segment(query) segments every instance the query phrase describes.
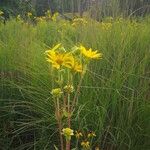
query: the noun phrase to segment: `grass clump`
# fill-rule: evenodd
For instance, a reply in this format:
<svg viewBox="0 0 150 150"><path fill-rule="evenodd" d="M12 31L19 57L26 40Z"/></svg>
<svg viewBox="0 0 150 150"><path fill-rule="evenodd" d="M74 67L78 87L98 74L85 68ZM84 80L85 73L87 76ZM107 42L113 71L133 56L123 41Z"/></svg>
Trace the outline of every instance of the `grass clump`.
<svg viewBox="0 0 150 150"><path fill-rule="evenodd" d="M150 48L150 24L149 17L141 20L130 20L121 18L115 19L111 18L107 18L101 22L97 22L93 20L83 18L78 21L70 22L61 19L55 20L45 20L43 19L35 24L32 24L15 19L9 20L6 24L0 23L0 117L1 121L0 130L0 143L4 149L16 149L20 150L27 149L54 149L54 145L60 142L58 139L58 132L54 112L54 105L50 91L53 87L53 79L55 75L45 61L44 54L45 50L61 42L69 51L74 45L81 43L87 47L100 50L103 54L103 59L90 64L81 86L81 90L76 109L72 118L73 129L78 129L81 131L95 131L96 136L93 145L94 147L98 146L102 149L141 150L149 150L149 145L148 141L149 135L149 128L148 124L149 118L149 88L150 74L149 70L150 58L149 54ZM75 80L77 82L78 75Z"/></svg>

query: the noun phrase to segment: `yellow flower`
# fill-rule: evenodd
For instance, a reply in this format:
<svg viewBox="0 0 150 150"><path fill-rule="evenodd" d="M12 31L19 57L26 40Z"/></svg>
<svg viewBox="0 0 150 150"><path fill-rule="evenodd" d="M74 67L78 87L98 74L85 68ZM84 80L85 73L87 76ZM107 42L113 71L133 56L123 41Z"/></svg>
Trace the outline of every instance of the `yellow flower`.
<svg viewBox="0 0 150 150"><path fill-rule="evenodd" d="M89 141L83 141L82 140L81 145L84 149L89 149L90 148L90 144Z"/></svg>
<svg viewBox="0 0 150 150"><path fill-rule="evenodd" d="M52 65L52 66L57 69L60 69L62 65L63 66L70 68L72 61L70 58L70 55L66 53L58 53L54 51L50 51L47 55L48 56L47 61L53 64Z"/></svg>
<svg viewBox="0 0 150 150"><path fill-rule="evenodd" d="M95 146L95 150L99 150L101 149L97 146L96 148Z"/></svg>
<svg viewBox="0 0 150 150"><path fill-rule="evenodd" d="M102 58L102 53L98 53L97 49L96 51L94 51L90 48L88 51L84 46L81 45L79 48L79 49L81 53L81 54L90 59L98 59Z"/></svg>
<svg viewBox="0 0 150 150"><path fill-rule="evenodd" d="M27 14L28 17L31 17L32 15L31 11L30 13L29 11Z"/></svg>
<svg viewBox="0 0 150 150"><path fill-rule="evenodd" d="M76 138L78 139L84 135L80 132L76 131L75 134Z"/></svg>
<svg viewBox="0 0 150 150"><path fill-rule="evenodd" d="M54 98L60 98L63 93L60 88L54 88L56 89L52 89L51 94L52 94Z"/></svg>
<svg viewBox="0 0 150 150"><path fill-rule="evenodd" d="M51 14L50 10L48 10L45 12L45 16L49 18L51 18Z"/></svg>
<svg viewBox="0 0 150 150"><path fill-rule="evenodd" d="M66 66L76 72L82 73L83 72L83 68L82 64L81 64L73 57L74 56L70 54L69 58L70 56L70 66Z"/></svg>
<svg viewBox="0 0 150 150"><path fill-rule="evenodd" d="M76 61L75 60L73 67L72 65L72 69L76 72L82 73L83 71L83 66Z"/></svg>
<svg viewBox="0 0 150 150"><path fill-rule="evenodd" d="M19 15L18 14L16 19L18 20L21 20L21 16Z"/></svg>
<svg viewBox="0 0 150 150"><path fill-rule="evenodd" d="M64 87L64 91L68 93L73 93L74 89L75 88L71 85L67 85Z"/></svg>
<svg viewBox="0 0 150 150"><path fill-rule="evenodd" d="M87 136L89 138L96 137L96 134L94 132L90 131Z"/></svg>
<svg viewBox="0 0 150 150"><path fill-rule="evenodd" d="M47 51L46 50L47 60L48 62L52 63L52 66L57 69L60 69L62 65L63 66L70 68L71 68L71 67L73 60L72 60L73 58L71 54L67 53L59 53L56 51L59 47L60 49L61 44L57 44L55 47Z"/></svg>
<svg viewBox="0 0 150 150"><path fill-rule="evenodd" d="M52 21L56 21L58 16L59 16L59 13L57 12L55 13L54 13L52 17Z"/></svg>
<svg viewBox="0 0 150 150"><path fill-rule="evenodd" d="M88 22L83 18L77 18L73 19L72 27L73 26L86 25Z"/></svg>
<svg viewBox="0 0 150 150"><path fill-rule="evenodd" d="M101 25L102 29L107 31L108 30L112 28L112 23L103 23L102 21Z"/></svg>
<svg viewBox="0 0 150 150"><path fill-rule="evenodd" d="M41 17L36 17L36 21L38 22L42 22L43 20L43 18Z"/></svg>
<svg viewBox="0 0 150 150"><path fill-rule="evenodd" d="M62 134L65 136L67 141L70 141L71 140L71 136L75 135L74 134L72 129L68 128L63 128L62 130Z"/></svg>

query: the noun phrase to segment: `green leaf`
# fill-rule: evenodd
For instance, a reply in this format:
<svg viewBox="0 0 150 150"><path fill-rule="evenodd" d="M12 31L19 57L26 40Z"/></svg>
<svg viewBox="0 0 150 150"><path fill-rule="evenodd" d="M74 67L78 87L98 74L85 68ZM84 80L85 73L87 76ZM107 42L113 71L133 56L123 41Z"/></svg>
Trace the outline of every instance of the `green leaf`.
<svg viewBox="0 0 150 150"><path fill-rule="evenodd" d="M55 144L54 146L55 150L59 150L56 146Z"/></svg>

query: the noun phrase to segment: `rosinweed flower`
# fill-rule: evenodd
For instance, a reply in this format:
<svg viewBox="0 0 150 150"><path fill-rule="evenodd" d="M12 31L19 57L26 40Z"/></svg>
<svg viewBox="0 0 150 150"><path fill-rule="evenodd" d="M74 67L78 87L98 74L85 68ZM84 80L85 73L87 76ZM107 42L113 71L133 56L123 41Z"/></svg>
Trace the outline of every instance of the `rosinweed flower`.
<svg viewBox="0 0 150 150"><path fill-rule="evenodd" d="M67 93L73 93L74 91L74 87L71 85L68 85L64 86L64 91Z"/></svg>
<svg viewBox="0 0 150 150"><path fill-rule="evenodd" d="M73 71L81 73L83 72L83 67L78 61L74 60L73 64L72 62L72 67Z"/></svg>
<svg viewBox="0 0 150 150"><path fill-rule="evenodd" d="M60 69L62 65L63 66L70 68L72 63L72 58L71 54L67 53L60 53L55 50L59 49L61 46L61 44L58 44L51 49L45 52L47 56L47 61L53 64L52 65L52 66L57 69Z"/></svg>
<svg viewBox="0 0 150 150"><path fill-rule="evenodd" d="M59 16L59 13L57 12L55 13L54 13L52 17L52 21L56 21L58 16Z"/></svg>
<svg viewBox="0 0 150 150"><path fill-rule="evenodd" d="M83 68L82 64L81 64L72 56L70 56L71 62L69 67L68 65L69 68L76 72L81 73L83 72Z"/></svg>
<svg viewBox="0 0 150 150"><path fill-rule="evenodd" d="M86 25L88 22L84 19L86 18L74 18L73 21L72 26Z"/></svg>
<svg viewBox="0 0 150 150"><path fill-rule="evenodd" d="M54 88L56 89L52 89L51 93L54 98L60 98L63 93L61 89L59 88Z"/></svg>
<svg viewBox="0 0 150 150"><path fill-rule="evenodd" d="M97 136L96 135L95 132L91 131L90 131L87 136L88 138L92 138Z"/></svg>
<svg viewBox="0 0 150 150"><path fill-rule="evenodd" d="M82 132L78 131L75 131L75 136L78 140L80 137L84 137L83 136Z"/></svg>
<svg viewBox="0 0 150 150"><path fill-rule="evenodd" d="M71 136L75 135L74 134L72 129L68 128L63 128L62 131L63 136L64 135L67 141L70 141L71 140Z"/></svg>
<svg viewBox="0 0 150 150"><path fill-rule="evenodd" d="M94 51L90 48L88 51L84 46L81 45L79 48L80 51L82 55L89 59L98 59L102 58L102 53L98 53L97 49L96 51Z"/></svg>
<svg viewBox="0 0 150 150"><path fill-rule="evenodd" d="M81 145L84 149L89 149L90 147L90 142L88 141L83 141L82 140Z"/></svg>
<svg viewBox="0 0 150 150"><path fill-rule="evenodd" d="M53 68L59 69L63 66L73 70L73 71L77 72L82 73L82 66L74 57L71 53L62 52L64 53L58 52L59 47L60 48L61 48L61 44L58 44L51 49L46 51L45 53L47 56L47 61L51 63Z"/></svg>
<svg viewBox="0 0 150 150"><path fill-rule="evenodd" d="M31 11L30 13L29 11L27 14L28 17L31 17L32 15Z"/></svg>
<svg viewBox="0 0 150 150"><path fill-rule="evenodd" d="M97 146L96 148L95 146L95 150L99 150L101 149Z"/></svg>
<svg viewBox="0 0 150 150"><path fill-rule="evenodd" d="M102 29L106 31L111 29L112 27L112 23L106 23L102 22L101 25Z"/></svg>

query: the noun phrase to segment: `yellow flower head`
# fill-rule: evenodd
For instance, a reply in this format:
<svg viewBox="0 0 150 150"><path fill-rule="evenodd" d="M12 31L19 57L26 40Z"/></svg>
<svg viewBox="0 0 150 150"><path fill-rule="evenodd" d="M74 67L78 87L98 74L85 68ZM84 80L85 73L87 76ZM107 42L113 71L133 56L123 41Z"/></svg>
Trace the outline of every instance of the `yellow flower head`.
<svg viewBox="0 0 150 150"><path fill-rule="evenodd" d="M51 18L51 14L50 10L48 10L45 12L45 16L49 18Z"/></svg>
<svg viewBox="0 0 150 150"><path fill-rule="evenodd" d="M71 64L71 69L76 72L81 73L83 72L83 68L82 64L80 64L72 55L72 58L70 57L72 61Z"/></svg>
<svg viewBox="0 0 150 150"><path fill-rule="evenodd" d="M54 98L60 98L63 93L60 88L54 88L56 89L52 89L51 94L52 94Z"/></svg>
<svg viewBox="0 0 150 150"><path fill-rule="evenodd" d="M83 18L74 18L73 21L72 26L86 25L88 22Z"/></svg>
<svg viewBox="0 0 150 150"><path fill-rule="evenodd" d="M87 136L88 138L92 138L97 136L96 135L94 132L90 131Z"/></svg>
<svg viewBox="0 0 150 150"><path fill-rule="evenodd" d="M101 149L97 146L96 148L95 146L95 150L99 150Z"/></svg>
<svg viewBox="0 0 150 150"><path fill-rule="evenodd" d="M67 93L73 93L74 91L74 87L71 85L67 85L64 87L64 91Z"/></svg>
<svg viewBox="0 0 150 150"><path fill-rule="evenodd" d="M52 21L56 21L58 16L59 16L59 13L57 12L55 13L54 13L52 17Z"/></svg>
<svg viewBox="0 0 150 150"><path fill-rule="evenodd" d="M84 149L89 149L90 147L90 142L88 141L83 141L82 140L81 145Z"/></svg>
<svg viewBox="0 0 150 150"><path fill-rule="evenodd" d="M75 61L73 66L72 67L75 72L77 72L82 73L83 71L83 66L76 61Z"/></svg>
<svg viewBox="0 0 150 150"><path fill-rule="evenodd" d="M103 23L102 21L101 25L102 29L106 31L111 29L112 27L112 23Z"/></svg>
<svg viewBox="0 0 150 150"><path fill-rule="evenodd" d="M76 131L75 134L76 138L79 139L81 137L83 137L83 135L80 131Z"/></svg>
<svg viewBox="0 0 150 150"><path fill-rule="evenodd" d="M19 15L17 15L16 19L19 20L21 20L21 16Z"/></svg>
<svg viewBox="0 0 150 150"><path fill-rule="evenodd" d="M51 63L54 68L59 69L62 67L60 66L64 66L70 68L72 63L72 59L73 59L72 55L68 53L60 53L56 51L56 50L60 48L61 44L57 44L55 47L47 51L46 52L47 57L47 61Z"/></svg>
<svg viewBox="0 0 150 150"><path fill-rule="evenodd" d="M30 13L29 11L27 14L28 17L31 17L32 15L31 11Z"/></svg>
<svg viewBox="0 0 150 150"><path fill-rule="evenodd" d="M96 49L96 51L94 51L90 48L88 51L84 46L81 45L79 48L80 51L82 55L84 55L86 58L91 59L98 59L102 58L102 53L98 53Z"/></svg>
<svg viewBox="0 0 150 150"><path fill-rule="evenodd" d="M63 128L62 130L62 134L65 136L67 141L70 141L71 140L71 136L75 135L74 134L72 129L68 128Z"/></svg>

